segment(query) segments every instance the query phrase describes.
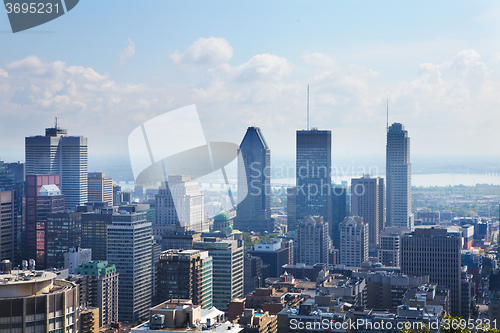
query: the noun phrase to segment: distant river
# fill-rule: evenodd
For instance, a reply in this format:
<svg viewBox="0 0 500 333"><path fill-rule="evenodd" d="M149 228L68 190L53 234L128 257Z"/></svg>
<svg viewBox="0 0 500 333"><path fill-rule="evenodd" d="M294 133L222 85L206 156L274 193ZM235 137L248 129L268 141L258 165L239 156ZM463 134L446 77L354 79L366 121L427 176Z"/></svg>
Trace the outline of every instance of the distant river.
<svg viewBox="0 0 500 333"><path fill-rule="evenodd" d="M425 187L436 186L440 187L462 185L469 186L473 186L477 184L500 185L500 174L464 174L458 173L454 174L450 173L443 173L439 174L412 174L412 185ZM273 178L271 182L273 186L293 186L295 183L295 178ZM350 184L352 176L332 177L332 180L337 184L341 184L342 180ZM123 187L121 188L132 190L135 185L133 182L119 182L117 183ZM215 183L214 191L218 186L215 184L220 184L224 181L221 179L212 179L208 181ZM229 177L230 183L235 184L237 180L233 177ZM203 180L203 188L208 188L208 184L207 180ZM381 176L385 178L385 174Z"/></svg>

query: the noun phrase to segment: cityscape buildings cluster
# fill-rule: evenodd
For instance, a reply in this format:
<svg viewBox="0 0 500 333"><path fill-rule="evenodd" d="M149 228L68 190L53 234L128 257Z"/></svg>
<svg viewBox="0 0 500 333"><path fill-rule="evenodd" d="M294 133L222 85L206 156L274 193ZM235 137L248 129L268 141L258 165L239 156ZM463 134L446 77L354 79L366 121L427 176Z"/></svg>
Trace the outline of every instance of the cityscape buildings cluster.
<svg viewBox="0 0 500 333"><path fill-rule="evenodd" d="M249 332L288 332L301 331L293 323L340 322L340 328L328 326L330 331L349 332L341 323L363 319L372 323L389 322L396 329L399 323L438 320L449 314L469 319L500 320L500 280L495 255L490 251L499 229L490 219L466 217L444 220L438 212L412 211L410 147L410 137L402 124L395 123L387 128L386 176L365 174L351 180L350 184L332 184L332 131L310 128L296 132L296 185L286 189L286 205L272 206L271 151L259 127L249 127L239 147L237 191L243 200L234 208L230 198L221 194L215 202L191 175L170 175L150 188L135 186L133 193L122 188L103 172L88 172L88 138L70 135L56 123L55 127L46 129L45 135L25 138L25 163L0 163L0 261L0 331L69 332L98 332L101 328L118 331L128 324L131 332L185 331L190 330ZM477 310L487 302L491 312Z"/></svg>

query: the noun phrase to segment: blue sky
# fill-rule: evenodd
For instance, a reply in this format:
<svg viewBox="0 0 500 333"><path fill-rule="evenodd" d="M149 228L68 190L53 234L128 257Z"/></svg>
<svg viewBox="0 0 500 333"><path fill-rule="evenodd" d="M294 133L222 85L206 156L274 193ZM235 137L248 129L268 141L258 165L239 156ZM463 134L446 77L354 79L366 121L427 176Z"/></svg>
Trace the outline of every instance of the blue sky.
<svg viewBox="0 0 500 333"><path fill-rule="evenodd" d="M412 153L438 155L498 155L500 86L500 5L495 1L222 1L110 1L82 0L71 12L47 24L16 34L11 33L6 13L0 13L0 157L23 160L24 136L42 134L57 115L70 134L88 136L90 153L127 153L127 136L139 124L167 111L196 103L207 139L240 143L247 126L260 126L272 150L286 154L294 154L295 129L305 128L306 84L311 86L311 125L333 131L333 156L366 155L383 155L385 151L385 104L389 98L391 122L403 122L412 137Z"/></svg>

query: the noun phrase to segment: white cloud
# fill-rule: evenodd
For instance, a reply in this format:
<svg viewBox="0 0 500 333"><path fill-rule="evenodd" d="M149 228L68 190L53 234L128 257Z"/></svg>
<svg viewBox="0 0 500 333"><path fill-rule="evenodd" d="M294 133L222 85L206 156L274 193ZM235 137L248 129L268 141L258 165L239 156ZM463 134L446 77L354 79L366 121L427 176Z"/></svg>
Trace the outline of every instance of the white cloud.
<svg viewBox="0 0 500 333"><path fill-rule="evenodd" d="M335 67L337 64L335 60L330 56L326 54L317 52L306 52L301 55L301 60L306 64L312 65L320 67Z"/></svg>
<svg viewBox="0 0 500 333"><path fill-rule="evenodd" d="M128 45L119 55L119 62L118 66L120 67L124 65L126 61L134 56L136 51L136 47L134 43L131 38L128 38Z"/></svg>
<svg viewBox="0 0 500 333"><path fill-rule="evenodd" d="M169 56L176 64L187 64L185 65L196 64L200 65L206 64L210 65L227 61L231 59L233 55L233 49L226 39L222 38L210 37L208 38L200 38L196 41L183 52L177 50Z"/></svg>
<svg viewBox="0 0 500 333"><path fill-rule="evenodd" d="M285 58L270 54L257 54L251 58L248 62L234 67L228 64L224 64L215 69L230 79L243 82L248 82L260 80L269 80L274 81L279 80L292 72L293 65Z"/></svg>

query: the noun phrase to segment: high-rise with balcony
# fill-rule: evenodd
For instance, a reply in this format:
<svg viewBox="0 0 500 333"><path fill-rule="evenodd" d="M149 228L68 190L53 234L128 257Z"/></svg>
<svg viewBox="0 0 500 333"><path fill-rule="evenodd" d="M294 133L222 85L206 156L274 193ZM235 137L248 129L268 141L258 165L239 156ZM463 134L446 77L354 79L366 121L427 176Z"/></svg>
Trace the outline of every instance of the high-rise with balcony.
<svg viewBox="0 0 500 333"><path fill-rule="evenodd" d="M207 251L193 250L181 250L171 249L161 253L159 258L157 278L157 294L159 302L173 298L190 299L195 305L201 305L203 309L208 309L212 308L212 259Z"/></svg>
<svg viewBox="0 0 500 333"><path fill-rule="evenodd" d="M271 215L270 210L270 150L266 141L259 127L249 127L240 145L239 151L243 159L238 159L238 198L246 197L237 205L237 216L235 222L235 228L243 230L268 231L272 232L269 224Z"/></svg>
<svg viewBox="0 0 500 333"><path fill-rule="evenodd" d="M394 123L388 129L387 135L386 156L386 166L387 194L386 199L387 203L386 210L387 218L386 222L388 227L392 227L413 229L413 215L411 211L411 174L410 151L410 139L407 132L402 124L398 123Z"/></svg>
<svg viewBox="0 0 500 333"><path fill-rule="evenodd" d="M61 129L57 125L53 128L47 128L45 132L45 136L33 136L25 138L25 169L26 175L47 174L59 174L61 178L60 190L65 196L65 205L66 209L75 210L76 205L81 205L87 202L88 190L88 175L87 138L80 136L68 136L66 129Z"/></svg>
<svg viewBox="0 0 500 333"><path fill-rule="evenodd" d="M296 183L297 187L296 191L296 217L297 221L302 221L308 216L321 216L325 222L331 223L331 131L327 130L319 130L314 128L310 130L299 130L296 134Z"/></svg>

